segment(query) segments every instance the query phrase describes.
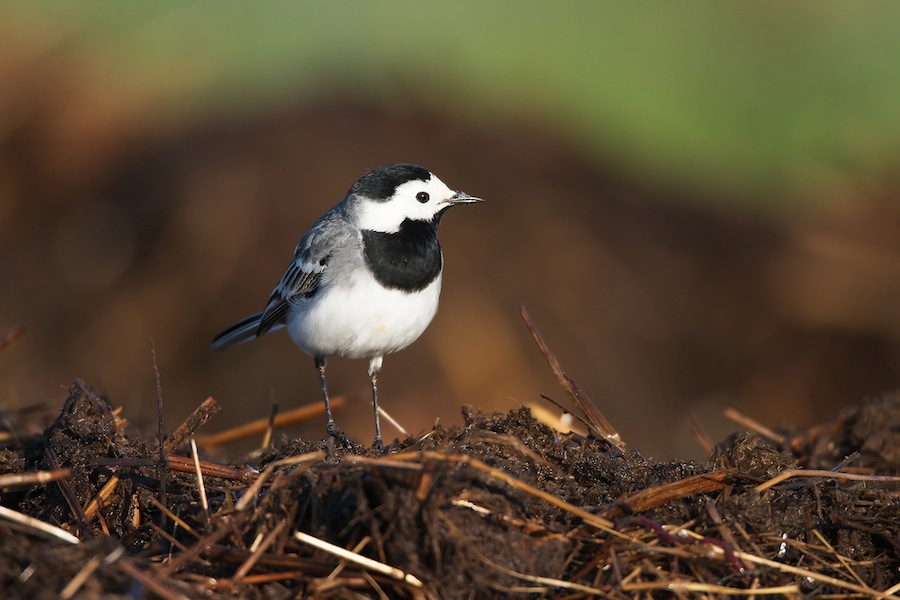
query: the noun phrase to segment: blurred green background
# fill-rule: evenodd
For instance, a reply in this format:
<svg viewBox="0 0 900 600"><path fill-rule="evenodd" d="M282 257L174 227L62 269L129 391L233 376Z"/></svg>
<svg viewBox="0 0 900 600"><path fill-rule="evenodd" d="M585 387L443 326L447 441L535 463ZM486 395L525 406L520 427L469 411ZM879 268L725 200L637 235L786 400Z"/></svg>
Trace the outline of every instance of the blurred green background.
<svg viewBox="0 0 900 600"><path fill-rule="evenodd" d="M204 347L216 330L261 307L301 232L368 168L396 160L422 161L452 186L490 198L490 207L453 216L443 232L449 264L441 316L419 345L385 362L385 384L411 405L410 430L426 430L435 417L456 421L460 403L498 409L530 401L554 385L516 319L517 305L527 304L564 363L637 447L656 455L703 455L691 438L687 413L700 414L715 441L729 428L720 411L729 402L769 423L813 423L838 406L896 386L900 354L900 316L895 315L900 271L896 174L900 145L900 5L890 2L592 2L310 2L0 3L0 258L7 283L0 295L0 331L22 322L30 336L0 357L0 384L8 407L58 399L73 376L84 377L138 413L153 415L147 344L156 338L172 400L193 408L206 394L257 398L235 420L267 416L270 397L293 407L297 389L314 402L314 371L286 341L210 357ZM430 384L442 409L423 410L418 398ZM359 366L347 366L348 388L364 390Z"/></svg>
<svg viewBox="0 0 900 600"><path fill-rule="evenodd" d="M154 95L148 116L155 119L184 119L215 111L257 111L320 92L323 85L341 85L401 103L406 96L425 97L480 119L513 112L544 120L604 160L644 177L651 176L688 190L721 191L752 206L770 210L782 206L786 195L794 202L816 202L836 178L892 173L900 143L900 47L896 30L900 6L891 2L635 2L569 2L555 7L537 1L426 3L386 2L278 2L261 8L238 2L191 2L117 3L105 1L11 3L4 8L4 22L21 25L20 34L51 44L65 39L66 51L84 52L97 61L103 83L124 96Z"/></svg>

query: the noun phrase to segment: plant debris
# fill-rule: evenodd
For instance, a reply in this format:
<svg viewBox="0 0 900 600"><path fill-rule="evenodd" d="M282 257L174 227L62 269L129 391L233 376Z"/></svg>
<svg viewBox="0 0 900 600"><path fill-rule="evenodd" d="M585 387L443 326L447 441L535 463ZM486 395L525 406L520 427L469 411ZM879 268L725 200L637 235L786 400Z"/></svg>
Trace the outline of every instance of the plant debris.
<svg viewBox="0 0 900 600"><path fill-rule="evenodd" d="M304 596L446 598L529 596L579 598L600 595L623 598L662 592L711 596L765 594L900 597L900 502L896 443L900 396L880 397L810 430L777 433L778 441L743 431L717 445L707 463L655 462L596 437L560 433L538 422L526 407L497 415L466 408L462 427L436 427L426 434L393 443L382 456L364 447L339 448L337 463L326 463L322 440L299 440L256 457L252 466L226 466L186 443L218 407L208 398L165 444L167 504L159 501L159 444L132 436L109 400L76 381L56 419L39 436L9 437L0 453L0 586L6 596L110 597L148 592L164 598L203 597L290 598ZM820 468L842 453L860 452L836 473ZM14 513L39 521L43 527L7 516Z"/></svg>

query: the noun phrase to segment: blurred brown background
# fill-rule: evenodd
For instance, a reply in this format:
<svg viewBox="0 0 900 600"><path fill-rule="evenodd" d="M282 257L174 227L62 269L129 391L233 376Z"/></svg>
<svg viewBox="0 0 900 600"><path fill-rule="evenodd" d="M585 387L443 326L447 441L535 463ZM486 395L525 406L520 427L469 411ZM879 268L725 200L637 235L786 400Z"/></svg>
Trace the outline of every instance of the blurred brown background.
<svg viewBox="0 0 900 600"><path fill-rule="evenodd" d="M210 394L226 408L208 429L268 416L272 401L287 409L320 398L312 362L281 333L214 355L207 344L223 327L262 308L302 232L370 168L392 162L417 161L453 187L488 198L489 203L450 214L441 227L446 266L441 311L425 335L406 351L387 357L380 383L385 407L412 432L427 430L435 421L458 422L461 404L499 410L539 400L540 392L565 399L517 315L526 305L549 345L631 445L655 457L700 457L687 417L695 415L715 441L733 428L721 413L729 404L768 424L812 424L842 406L900 384L900 209L896 168L900 135L900 44L887 26L896 7L828 4L717 6L691 15L651 2L655 16L617 5L572 3L568 13L542 13L540 5L457 3L454 8L302 4L265 14L227 2L212 16L200 5L162 2L140 7L88 1L75 6L38 3L0 7L0 333L25 324L28 336L0 355L0 407L63 402L66 387L78 376L110 395L136 425L153 432L155 397L149 340L155 341L170 428ZM332 360L328 378L333 393L350 395L349 405L335 417L351 436L368 443L372 435L365 363ZM319 421L287 433L323 436Z"/></svg>

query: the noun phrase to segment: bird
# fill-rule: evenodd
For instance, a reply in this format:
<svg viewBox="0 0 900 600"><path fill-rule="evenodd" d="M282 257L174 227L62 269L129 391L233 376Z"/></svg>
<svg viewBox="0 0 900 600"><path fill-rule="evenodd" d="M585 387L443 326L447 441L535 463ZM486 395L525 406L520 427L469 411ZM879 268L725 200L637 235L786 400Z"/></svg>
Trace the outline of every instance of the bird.
<svg viewBox="0 0 900 600"><path fill-rule="evenodd" d="M445 212L453 206L483 202L482 198L452 189L426 168L412 163L384 165L365 174L350 187L344 198L314 223L301 238L286 269L262 311L249 316L223 331L212 341L212 349L219 350L260 337L270 331L285 328L295 345L314 359L325 408L328 456L333 454L335 438L341 435L331 410L326 379L327 357L367 359L375 421L374 448L384 451L379 418L377 382L384 356L406 348L420 337L437 313L444 261L437 232Z"/></svg>

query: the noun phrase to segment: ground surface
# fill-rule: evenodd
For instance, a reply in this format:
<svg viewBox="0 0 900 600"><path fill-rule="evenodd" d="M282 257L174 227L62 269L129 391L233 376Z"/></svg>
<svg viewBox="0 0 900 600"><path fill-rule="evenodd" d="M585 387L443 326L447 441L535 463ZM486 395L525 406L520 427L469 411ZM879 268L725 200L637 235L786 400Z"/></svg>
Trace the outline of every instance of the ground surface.
<svg viewBox="0 0 900 600"><path fill-rule="evenodd" d="M195 468L182 441L217 409L211 400L167 440L168 465L164 499L161 494L156 440L133 437L109 401L76 381L60 413L41 435L7 438L0 454L0 505L71 532L81 543L43 536L31 527L0 519L0 587L9 598L133 596L287 598L300 596L469 598L542 596L576 598L602 593L622 598L670 590L717 596L729 588L844 597L886 590L900 582L900 505L896 483L799 476L769 487L763 483L792 468L830 469L854 451L859 455L840 467L843 473L890 475L900 474L900 396L878 398L809 430L773 432L775 440L739 433L716 446L708 463L649 461L633 450L623 452L597 439L561 434L538 422L526 408L491 415L465 408L464 423L391 445L384 456L362 447L336 449L336 462L325 462L322 441L297 441L253 458L248 465L219 469L211 462L199 463L209 510L204 509ZM388 574L341 559L296 537L298 531L396 569ZM37 471L56 472L54 482L15 482L8 478ZM7 422L38 417L8 414Z"/></svg>

